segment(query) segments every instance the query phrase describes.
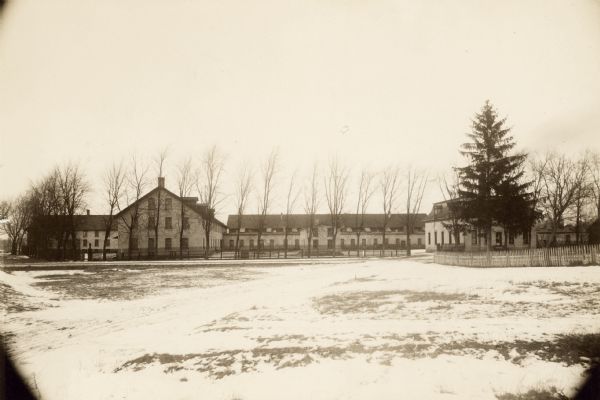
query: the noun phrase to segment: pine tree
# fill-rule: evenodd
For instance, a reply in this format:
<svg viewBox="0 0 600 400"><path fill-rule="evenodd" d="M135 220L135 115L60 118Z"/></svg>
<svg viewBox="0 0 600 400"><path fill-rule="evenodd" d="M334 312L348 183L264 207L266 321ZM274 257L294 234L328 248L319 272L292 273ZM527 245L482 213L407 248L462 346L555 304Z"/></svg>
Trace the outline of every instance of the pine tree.
<svg viewBox="0 0 600 400"><path fill-rule="evenodd" d="M523 165L527 154L511 152L515 146L514 138L510 135L510 129L505 126L506 118L500 119L491 103L487 101L472 121L472 132L467 135L471 141L462 145L460 153L470 161L468 165L457 169L460 179L459 195L460 199L459 212L462 218L485 233L488 251L491 246L492 225L499 224L505 228L505 232L512 231L528 232L534 221L527 190L530 183L523 181Z"/></svg>

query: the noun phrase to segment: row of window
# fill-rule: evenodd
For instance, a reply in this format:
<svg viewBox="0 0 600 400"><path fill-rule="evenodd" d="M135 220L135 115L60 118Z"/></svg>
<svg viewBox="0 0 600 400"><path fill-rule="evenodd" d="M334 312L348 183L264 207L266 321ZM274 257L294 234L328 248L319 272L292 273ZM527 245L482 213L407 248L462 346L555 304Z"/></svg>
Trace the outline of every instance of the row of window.
<svg viewBox="0 0 600 400"><path fill-rule="evenodd" d="M397 238L395 241L395 246L406 246L406 241ZM312 244L312 248L318 248L320 244L319 243L319 239L313 239ZM249 239L249 248L255 248L255 243L254 239ZM270 238L269 243L269 247L274 249L275 245L275 240ZM294 247L299 248L300 246L300 239L294 239ZM235 245L235 240L231 239L229 241L229 247L234 249ZM240 238L239 245L240 249L245 247L245 241ZM347 244L344 239L340 239L340 247L344 248ZM333 240L329 239L327 244L328 248L333 248ZM351 238L350 243L351 248L356 246L356 240ZM379 242L376 237L373 241L373 246L379 246ZM367 246L367 239L363 238L361 242L362 246ZM417 243L420 247L422 244L421 238L417 238ZM261 248L264 248L265 244L265 240L261 239ZM386 245L390 245L390 240L386 237L385 242ZM283 244L285 247L286 243L286 239L284 239Z"/></svg>
<svg viewBox="0 0 600 400"><path fill-rule="evenodd" d="M168 197L167 197L163 199L164 203L164 209L168 211L172 209L172 198ZM149 210L155 210L156 208L156 199L152 197L151 196L148 200L147 204Z"/></svg>
<svg viewBox="0 0 600 400"><path fill-rule="evenodd" d="M155 218L153 215L149 215L148 218L148 226L147 224L148 229L154 229L155 225ZM173 227L172 221L172 217L165 217L164 222L165 220L164 227L166 229L172 229ZM190 225L189 224L189 219L188 217L184 217L182 223L183 221L183 228L185 229L189 229Z"/></svg>
<svg viewBox="0 0 600 400"><path fill-rule="evenodd" d="M168 250L173 248L173 242L172 238L164 238L164 248ZM131 250L139 250L139 243L138 238L131 238ZM147 246L149 250L155 248L155 238L147 238ZM189 238L185 238L181 238L181 246L184 250L189 248ZM220 239L210 239L210 247L216 248L220 246ZM204 248L205 243L204 238L202 244Z"/></svg>
<svg viewBox="0 0 600 400"><path fill-rule="evenodd" d="M91 246L92 242L90 239L89 243L87 239L82 239L80 248L85 249L87 249L90 244ZM97 248L100 247L100 240L98 239L96 239L93 241L93 247ZM106 243L106 247L109 248L110 246L110 239L106 239L104 242Z"/></svg>
<svg viewBox="0 0 600 400"><path fill-rule="evenodd" d="M503 245L503 232L495 232L495 245ZM471 245L477 245L478 243L478 235L476 230L471 231ZM508 245L514 245L515 239L515 235L513 232L509 232L508 239ZM528 234L523 235L523 244L528 246L530 242L530 238ZM441 231L441 243L439 244L445 245L445 231ZM436 246L438 243L438 232L434 230L434 239ZM448 234L448 238L449 244L452 244L454 236L452 234ZM428 232L428 245L431 245L431 232ZM482 241L479 244L487 244L487 240L485 236L484 236ZM458 243L454 244L460 244L460 235L458 235Z"/></svg>

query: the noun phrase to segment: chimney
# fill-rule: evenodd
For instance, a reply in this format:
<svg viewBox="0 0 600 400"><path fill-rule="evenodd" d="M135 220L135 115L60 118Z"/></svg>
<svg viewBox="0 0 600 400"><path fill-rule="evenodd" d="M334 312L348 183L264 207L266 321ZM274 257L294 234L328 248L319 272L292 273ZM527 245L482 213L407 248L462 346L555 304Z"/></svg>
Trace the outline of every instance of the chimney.
<svg viewBox="0 0 600 400"><path fill-rule="evenodd" d="M89 217L90 213L90 209L87 209L86 212L86 213Z"/></svg>
<svg viewBox="0 0 600 400"><path fill-rule="evenodd" d="M163 177L158 177L158 187L160 188L164 188L165 186L165 178Z"/></svg>

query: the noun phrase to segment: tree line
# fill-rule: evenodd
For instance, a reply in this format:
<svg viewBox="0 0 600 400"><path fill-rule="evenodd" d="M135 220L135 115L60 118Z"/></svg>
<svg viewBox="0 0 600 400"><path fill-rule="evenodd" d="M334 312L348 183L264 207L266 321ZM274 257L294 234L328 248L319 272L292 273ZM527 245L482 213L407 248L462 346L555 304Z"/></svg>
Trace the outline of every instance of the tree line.
<svg viewBox="0 0 600 400"><path fill-rule="evenodd" d="M288 250L287 237L291 230L291 215L303 212L307 215L308 248L309 256L312 249L312 238L317 222L315 216L322 207L327 209L332 232L334 251L338 234L342 226L342 214L354 213L357 244L365 229L364 222L374 194L378 192L383 200L381 206L384 250L386 245L385 235L392 213L405 211L407 215L405 222L408 238L413 231L428 180L428 172L409 166L404 169L392 164L379 171L361 167L356 183L352 178L350 167L334 156L323 165L315 162L306 177L302 178L298 170L288 175L283 174L280 154L275 148L253 170L246 162L234 171L231 190L225 190L223 179L227 157L217 146L212 146L196 159L190 157L174 162L175 192L182 199L198 198L203 215L202 226L206 244L210 243L214 219L225 199L232 199L237 216L236 250L239 250L240 232L245 215L254 214L258 224L258 242L260 247L262 234L266 231L266 217L273 211L276 192L284 195L278 200L284 205L280 211L284 227L284 257ZM57 245L55 257L60 259L79 258L75 234L77 230L76 216L85 212L93 188L81 167L74 162L55 166L51 172L32 184L25 193L11 200L2 201L0 210L4 221L2 228L9 238L11 253L43 257L50 240L55 240ZM108 238L120 221L129 237L128 255L130 258L135 231L144 225L154 232L154 250L158 252L160 214L165 205L165 197L158 191L152 216L143 221L144 207L139 200L150 188L154 176L163 177L170 160L167 149L162 149L148 161L133 154L130 159L112 163L102 175L100 191L106 214L103 229L103 258L106 259ZM186 201L181 201L176 229L180 240L179 256L184 257L183 238L189 216ZM353 191L357 197L352 205L349 196ZM248 210L253 201L257 211ZM120 215L120 211L130 207L129 212ZM209 255L209 246L205 247L205 258ZM407 242L410 255L410 238Z"/></svg>

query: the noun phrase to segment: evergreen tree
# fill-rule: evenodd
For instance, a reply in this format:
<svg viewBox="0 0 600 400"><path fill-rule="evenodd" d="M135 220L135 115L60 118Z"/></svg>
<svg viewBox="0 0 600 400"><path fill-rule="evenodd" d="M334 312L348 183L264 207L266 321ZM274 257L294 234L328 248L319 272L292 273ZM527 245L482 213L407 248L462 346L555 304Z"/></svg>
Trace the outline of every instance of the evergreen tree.
<svg viewBox="0 0 600 400"><path fill-rule="evenodd" d="M510 135L510 129L505 126L506 118L500 119L491 103L487 100L480 112L476 114L472 122L472 132L467 134L471 141L462 145L460 153L470 161L468 165L457 169L460 178L459 195L461 200L458 207L461 218L485 233L488 251L491 246L492 225L498 224L504 227L506 231L528 232L533 223L534 219L527 189L530 183L523 181L523 164L526 158L526 154L511 152L515 146L514 138Z"/></svg>

